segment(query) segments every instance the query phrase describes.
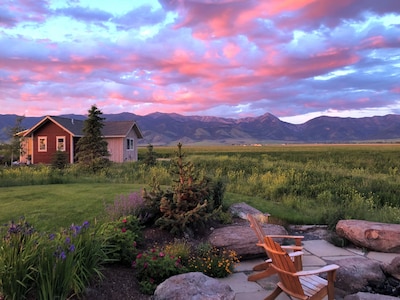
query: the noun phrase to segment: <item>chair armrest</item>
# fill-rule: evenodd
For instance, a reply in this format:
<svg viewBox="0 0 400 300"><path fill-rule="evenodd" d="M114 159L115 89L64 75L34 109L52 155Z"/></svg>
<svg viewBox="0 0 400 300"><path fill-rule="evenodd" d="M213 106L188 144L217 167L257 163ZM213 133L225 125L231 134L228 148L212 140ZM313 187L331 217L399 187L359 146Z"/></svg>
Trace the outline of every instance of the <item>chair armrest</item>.
<svg viewBox="0 0 400 300"><path fill-rule="evenodd" d="M303 247L301 246L297 246L285 245L280 247L285 250L301 251L303 250Z"/></svg>
<svg viewBox="0 0 400 300"><path fill-rule="evenodd" d="M274 239L277 238L290 239L294 240L296 246L301 246L302 242L302 241L304 238L304 236L296 235L267 235L270 237Z"/></svg>
<svg viewBox="0 0 400 300"><path fill-rule="evenodd" d="M287 254L291 257L301 256L305 253L301 251L302 249L302 247L293 246L291 247L290 248L290 249L294 249L293 248L297 250L298 251L290 252ZM255 244L260 247L264 247L265 249L264 245L266 244L260 243Z"/></svg>
<svg viewBox="0 0 400 300"><path fill-rule="evenodd" d="M339 266L335 264L331 264L320 268L319 269L303 271L299 271L294 274L297 276L303 276L314 275L322 273L330 272L338 269L339 267ZM294 253L296 253L295 251Z"/></svg>
<svg viewBox="0 0 400 300"><path fill-rule="evenodd" d="M304 239L304 236L290 235L270 235L268 234L269 237L274 238L281 238L296 239Z"/></svg>
<svg viewBox="0 0 400 300"><path fill-rule="evenodd" d="M291 257L291 258L303 255L303 252L301 251L295 251L297 252L292 252L288 253L289 257ZM272 259L268 258L270 259L266 259L265 262L268 263L272 263Z"/></svg>
<svg viewBox="0 0 400 300"><path fill-rule="evenodd" d="M302 256L304 253L301 251L294 251L296 252L292 252L288 253L289 257L293 257Z"/></svg>

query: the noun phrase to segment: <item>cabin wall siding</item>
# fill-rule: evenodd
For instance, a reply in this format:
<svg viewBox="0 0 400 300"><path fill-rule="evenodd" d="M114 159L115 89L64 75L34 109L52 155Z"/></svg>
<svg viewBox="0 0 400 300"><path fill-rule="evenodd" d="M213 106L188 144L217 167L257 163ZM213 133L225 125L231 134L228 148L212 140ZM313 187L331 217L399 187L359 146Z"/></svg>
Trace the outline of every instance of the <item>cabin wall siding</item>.
<svg viewBox="0 0 400 300"><path fill-rule="evenodd" d="M124 141L125 146L124 147L124 160L127 161L137 161L138 159L138 146L137 148L138 142L138 138L134 130L131 130L128 134ZM134 140L134 149L130 149L128 150L126 146L127 142L125 141L129 138Z"/></svg>
<svg viewBox="0 0 400 300"><path fill-rule="evenodd" d="M110 155L109 159L114 162L123 162L123 138L106 138L105 140L107 141L108 145L108 150L110 154Z"/></svg>
<svg viewBox="0 0 400 300"><path fill-rule="evenodd" d="M138 149L137 151L138 139L136 134L132 129L126 137L122 137L106 138L108 145L108 149L110 153L110 160L115 162L119 162L136 161L138 160ZM127 139L134 139L134 149L127 149Z"/></svg>
<svg viewBox="0 0 400 300"><path fill-rule="evenodd" d="M56 151L56 145L57 143L56 138L59 136L65 136L65 151L70 157L71 151L71 141L70 134L52 122L48 122L42 126L34 133L33 138L33 150L32 163L39 164L37 163L50 164L53 156ZM39 137L43 137L47 137L47 151L43 152L38 150Z"/></svg>
<svg viewBox="0 0 400 300"><path fill-rule="evenodd" d="M21 163L26 164L31 163L31 159L29 162L29 156L30 156L32 160L33 150L33 139L30 137L25 137L21 139L21 152L19 160Z"/></svg>

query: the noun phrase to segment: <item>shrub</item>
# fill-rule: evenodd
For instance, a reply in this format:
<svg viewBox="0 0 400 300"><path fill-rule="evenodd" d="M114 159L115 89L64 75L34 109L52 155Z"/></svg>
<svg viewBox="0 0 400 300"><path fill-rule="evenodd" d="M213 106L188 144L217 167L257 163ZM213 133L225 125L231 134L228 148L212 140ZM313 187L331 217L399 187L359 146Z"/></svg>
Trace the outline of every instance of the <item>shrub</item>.
<svg viewBox="0 0 400 300"><path fill-rule="evenodd" d="M106 247L103 243L99 230L94 226L91 227L88 221L84 221L81 226L77 225L71 225L68 229L63 232L65 237L64 241L66 249L72 253L75 266L74 281L74 290L76 294L82 293L86 285L89 284L90 279L94 276L102 277L101 268L107 257L105 251ZM70 239L70 244L68 244L68 236Z"/></svg>
<svg viewBox="0 0 400 300"><path fill-rule="evenodd" d="M187 241L183 239L184 240L176 240L173 242L167 244L163 247L165 254L170 256L179 258L181 260L182 264L186 265L190 256L191 252L191 246Z"/></svg>
<svg viewBox="0 0 400 300"><path fill-rule="evenodd" d="M217 209L221 206L223 205L223 200L226 189L226 187L225 183L221 180L216 180L212 185L211 194L212 192L212 207L213 209Z"/></svg>
<svg viewBox="0 0 400 300"><path fill-rule="evenodd" d="M144 209L145 212L149 217L148 221L153 223L156 219L160 218L162 215L160 211L160 202L162 198L166 193L161 188L155 176L154 175L150 184L151 190L147 191L144 187L143 192L143 196L145 204Z"/></svg>
<svg viewBox="0 0 400 300"><path fill-rule="evenodd" d="M156 160L157 160L156 154L153 150L153 145L149 144L146 148L147 148L147 151L145 155L142 160L145 165L150 166L154 166L156 164Z"/></svg>
<svg viewBox="0 0 400 300"><path fill-rule="evenodd" d="M113 204L106 206L106 214L109 219L113 221L117 220L122 217L130 215L139 216L143 208L144 204L144 200L141 194L137 192L133 192L127 195L122 194L116 197Z"/></svg>
<svg viewBox="0 0 400 300"><path fill-rule="evenodd" d="M232 224L233 222L232 214L230 212L224 211L220 211L218 215L217 214L218 219L221 224Z"/></svg>
<svg viewBox="0 0 400 300"><path fill-rule="evenodd" d="M95 232L90 230L88 222L84 222L82 226L73 225L69 228L55 234L48 235L36 232L25 220L21 219L19 223L10 222L5 233L3 227L0 249L0 293L7 299L24 299L28 298L43 299L66 299L73 295L81 293L94 275L101 276L100 267L105 260L105 256L102 245Z"/></svg>
<svg viewBox="0 0 400 300"><path fill-rule="evenodd" d="M235 251L232 250L220 249L210 246L212 245L205 243L207 244L200 244L198 247L196 252L189 258L188 265L189 270L196 272L202 272L207 275L211 277L221 278L227 276L232 273L236 264L239 263L239 259Z"/></svg>
<svg viewBox="0 0 400 300"><path fill-rule="evenodd" d="M85 221L81 226L77 225L73 225L57 234L50 234L39 253L39 257L37 285L37 299L65 299L73 295L77 295L81 293L94 275L101 276L100 267L104 262L106 257L101 243L97 236L95 231L90 228L89 222Z"/></svg>
<svg viewBox="0 0 400 300"><path fill-rule="evenodd" d="M108 258L110 262L120 262L129 266L134 259L137 253L137 244L141 242L142 238L141 229L138 218L135 216L128 216L126 217L122 217L115 221L105 223L100 227L100 231L104 239L105 244L107 245L110 250L107 254Z"/></svg>
<svg viewBox="0 0 400 300"><path fill-rule="evenodd" d="M39 254L37 289L38 299L65 299L72 295L77 295L81 293L94 275L101 276L100 268L106 258L103 245L95 232L90 230L89 222L85 221L82 225L73 225L57 234L50 234L47 238L42 240L42 246Z"/></svg>
<svg viewBox="0 0 400 300"><path fill-rule="evenodd" d="M141 292L147 294L153 294L157 286L162 282L172 276L183 273L187 272L187 268L182 265L181 259L171 255L168 255L163 251L158 248L153 248L137 255L136 260L131 264L137 271L137 276L139 281L140 287Z"/></svg>
<svg viewBox="0 0 400 300"><path fill-rule="evenodd" d="M51 161L51 166L56 169L63 169L67 166L69 161L68 158L68 153L64 151L56 151L53 155Z"/></svg>
<svg viewBox="0 0 400 300"><path fill-rule="evenodd" d="M25 299L28 294L32 289L37 273L37 251L39 247L37 240L38 236L33 227L22 218L16 223L12 221L2 227L0 231L0 296L2 295L7 299Z"/></svg>
<svg viewBox="0 0 400 300"><path fill-rule="evenodd" d="M184 161L184 155L182 152L182 145L179 142L177 156L175 162L175 167L172 174L178 176L173 187L173 191L169 191L163 192L155 181L153 181L153 190L149 193L145 192L144 197L149 209L159 208L159 212L155 211L156 218L155 224L161 228L169 230L172 234L181 235L185 232L192 236L194 230L200 230L204 229L207 222L218 214L222 206L216 208L214 204L222 201L222 195L224 190L220 183L213 187L211 180L205 177L198 179L192 163ZM212 189L215 188L215 193ZM215 196L215 203L213 198Z"/></svg>

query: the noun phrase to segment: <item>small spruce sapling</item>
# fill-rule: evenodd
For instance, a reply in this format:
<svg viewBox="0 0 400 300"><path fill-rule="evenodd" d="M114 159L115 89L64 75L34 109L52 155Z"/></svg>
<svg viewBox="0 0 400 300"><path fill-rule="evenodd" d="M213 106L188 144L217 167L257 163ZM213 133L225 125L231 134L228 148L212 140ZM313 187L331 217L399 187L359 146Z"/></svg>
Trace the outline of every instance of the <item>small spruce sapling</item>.
<svg viewBox="0 0 400 300"><path fill-rule="evenodd" d="M155 224L160 227L168 230L172 233L178 235L185 233L192 234L194 230L203 229L208 221L217 215L221 209L220 206L216 208L209 204L213 195L213 185L210 179L204 178L198 179L192 163L184 161L184 155L182 151L182 144L179 143L175 161L175 168L172 175L177 176L171 191L163 192L158 185L153 182L153 191L149 193L145 192L144 197L148 202L158 206L160 217L157 218Z"/></svg>

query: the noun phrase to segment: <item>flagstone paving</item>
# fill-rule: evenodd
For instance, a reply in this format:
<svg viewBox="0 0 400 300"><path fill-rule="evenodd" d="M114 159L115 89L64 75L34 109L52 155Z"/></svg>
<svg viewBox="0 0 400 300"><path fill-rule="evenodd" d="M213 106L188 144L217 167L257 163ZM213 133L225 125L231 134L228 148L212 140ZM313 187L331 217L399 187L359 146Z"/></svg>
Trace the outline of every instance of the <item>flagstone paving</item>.
<svg viewBox="0 0 400 300"><path fill-rule="evenodd" d="M358 257L362 256L371 259L386 263L391 262L393 258L400 254L372 252L365 252L360 249L351 247L347 248L343 248L337 247L330 243L324 240L309 240L307 241L303 241L304 252L303 259L303 267L305 270L310 269L314 269L326 265L328 261L352 257ZM253 273L252 269L254 265L261 263L264 260L258 259L243 261L236 267L234 273L227 277L218 280L229 285L236 294L235 296L235 300L254 300L263 299L272 292L278 280L277 275L262 279L256 282L251 282L247 280L248 275ZM283 293L281 293L277 300L290 300L290 298ZM336 299L341 300L340 296L336 296Z"/></svg>

